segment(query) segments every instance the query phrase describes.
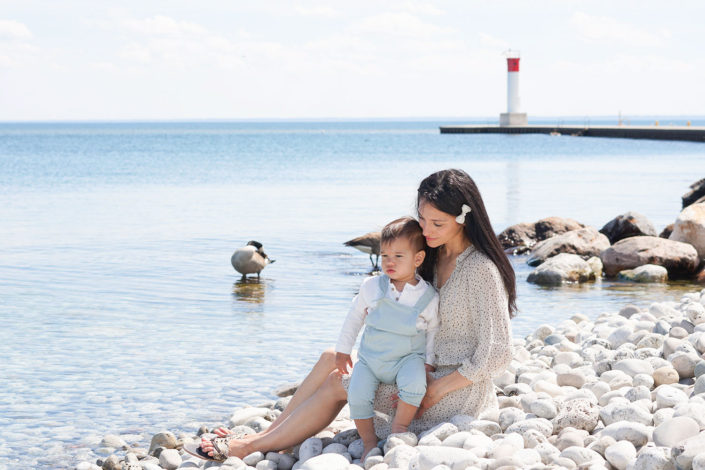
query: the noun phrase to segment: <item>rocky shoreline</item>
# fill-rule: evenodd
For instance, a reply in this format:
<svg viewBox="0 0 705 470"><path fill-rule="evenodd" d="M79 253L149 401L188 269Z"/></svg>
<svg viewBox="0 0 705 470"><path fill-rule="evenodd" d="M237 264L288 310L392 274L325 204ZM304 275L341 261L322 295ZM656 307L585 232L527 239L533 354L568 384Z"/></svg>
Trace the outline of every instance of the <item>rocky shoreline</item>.
<svg viewBox="0 0 705 470"><path fill-rule="evenodd" d="M536 268L528 277L527 282L548 286L592 281L604 276L632 282L651 282L662 283L670 280L687 280L705 285L705 178L692 184L689 191L682 198L682 210L673 223L668 226L658 235L653 225L644 215L634 212L619 215L608 222L599 230L568 218L551 217L531 223L521 223L508 227L497 236L507 253L513 255L528 254L527 264Z"/></svg>
<svg viewBox="0 0 705 470"><path fill-rule="evenodd" d="M458 416L418 436L410 433L394 435L380 443L379 451L360 463L362 444L345 407L331 427L287 453L255 453L242 459L232 457L223 463L207 462L184 453L181 446L209 430L202 426L195 435L175 435L166 431L153 436L149 447L131 446L118 436L106 436L101 443L101 453L115 452L108 459L78 464L77 469L174 470L178 468L221 468L225 470L344 470L360 469L371 470L410 469L425 470L564 469L671 470L682 469L705 470L705 289L684 295L680 302L654 302L646 311L629 304L616 313L602 315L593 321L580 313L554 327L545 324L524 339L514 339L514 358L508 370L494 380L500 407L476 417ZM235 433L248 434L266 429L284 408L295 388L288 385L277 392L284 397L259 406L237 409L228 423Z"/></svg>

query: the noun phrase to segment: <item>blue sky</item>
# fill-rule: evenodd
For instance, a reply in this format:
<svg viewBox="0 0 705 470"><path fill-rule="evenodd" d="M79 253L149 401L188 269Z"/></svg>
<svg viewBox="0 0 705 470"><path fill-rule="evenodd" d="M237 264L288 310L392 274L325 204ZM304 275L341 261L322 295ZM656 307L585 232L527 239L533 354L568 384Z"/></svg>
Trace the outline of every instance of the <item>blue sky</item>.
<svg viewBox="0 0 705 470"><path fill-rule="evenodd" d="M369 1L343 2L303 1L138 1L40 0L0 1L0 120L205 119L290 118L467 117L495 116L506 107L506 67L502 52L510 47L522 51L520 95L523 109L532 116L661 115L705 115L705 27L705 2L605 1Z"/></svg>

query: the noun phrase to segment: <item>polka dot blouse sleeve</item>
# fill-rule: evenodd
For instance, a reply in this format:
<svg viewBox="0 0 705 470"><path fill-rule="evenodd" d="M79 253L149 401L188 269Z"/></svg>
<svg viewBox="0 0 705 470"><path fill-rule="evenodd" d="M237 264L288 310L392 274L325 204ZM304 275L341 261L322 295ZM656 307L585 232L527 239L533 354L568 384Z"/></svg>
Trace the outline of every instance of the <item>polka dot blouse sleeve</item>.
<svg viewBox="0 0 705 470"><path fill-rule="evenodd" d="M463 271L462 282L468 290L471 312L466 317L470 327L477 330L471 335L477 338L474 349L469 351L469 355L462 360L458 372L472 382L490 379L505 370L512 358L510 320L508 310L508 300L505 288L499 271L492 261L485 257L478 258L476 252L475 260L465 264Z"/></svg>

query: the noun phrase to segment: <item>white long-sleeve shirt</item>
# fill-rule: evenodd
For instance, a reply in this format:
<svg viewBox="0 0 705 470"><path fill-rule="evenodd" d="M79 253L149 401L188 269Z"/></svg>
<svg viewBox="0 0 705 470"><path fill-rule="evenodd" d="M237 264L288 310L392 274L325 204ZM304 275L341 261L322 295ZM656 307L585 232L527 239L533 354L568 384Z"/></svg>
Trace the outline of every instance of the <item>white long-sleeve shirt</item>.
<svg viewBox="0 0 705 470"><path fill-rule="evenodd" d="M373 276L365 279L360 288L358 295L353 299L351 308L345 319L336 347L336 352L350 354L365 321L367 310L374 307L380 298L379 277ZM430 365L435 364L435 356L434 349L436 333L439 327L438 311L439 297L437 293L417 318L416 327L420 330L426 330L426 357L425 362ZM406 306L414 306L427 289L434 289L430 284L417 275L417 285L405 284L402 291L398 291L390 280L385 296Z"/></svg>

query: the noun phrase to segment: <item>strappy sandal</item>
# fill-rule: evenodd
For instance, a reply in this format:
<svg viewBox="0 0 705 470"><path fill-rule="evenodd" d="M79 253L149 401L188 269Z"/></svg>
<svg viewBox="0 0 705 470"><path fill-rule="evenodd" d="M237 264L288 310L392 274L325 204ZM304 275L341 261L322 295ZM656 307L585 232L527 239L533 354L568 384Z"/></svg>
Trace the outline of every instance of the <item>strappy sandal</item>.
<svg viewBox="0 0 705 470"><path fill-rule="evenodd" d="M234 434L230 434L224 437L215 437L210 440L213 446L213 456L210 455L202 449L198 443L187 443L183 445L183 448L187 453L205 460L209 460L221 462L226 460L228 457L229 443L236 438Z"/></svg>

